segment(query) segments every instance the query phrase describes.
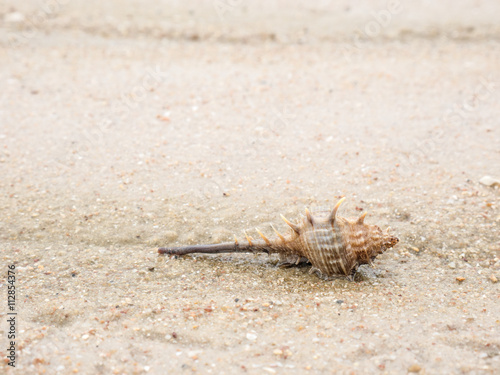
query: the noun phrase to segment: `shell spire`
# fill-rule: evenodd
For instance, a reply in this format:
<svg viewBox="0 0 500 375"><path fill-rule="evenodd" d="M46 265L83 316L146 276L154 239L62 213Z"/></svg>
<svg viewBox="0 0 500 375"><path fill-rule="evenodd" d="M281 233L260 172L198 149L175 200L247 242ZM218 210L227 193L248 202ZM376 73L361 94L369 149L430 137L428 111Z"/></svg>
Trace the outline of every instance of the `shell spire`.
<svg viewBox="0 0 500 375"><path fill-rule="evenodd" d="M366 211L358 218L357 223L359 224L363 224L364 222L365 217L367 216L367 212Z"/></svg>
<svg viewBox="0 0 500 375"><path fill-rule="evenodd" d="M290 228L298 234L300 234L300 227L297 225L292 223L288 220L282 215L280 215L281 217Z"/></svg>
<svg viewBox="0 0 500 375"><path fill-rule="evenodd" d="M246 232L246 230L244 233L247 240L249 244L249 246L252 246L253 244L253 240Z"/></svg>
<svg viewBox="0 0 500 375"><path fill-rule="evenodd" d="M286 242L285 236L284 238L283 235L278 232L275 227L271 224L271 226L274 231L278 237L281 241Z"/></svg>
<svg viewBox="0 0 500 375"><path fill-rule="evenodd" d="M265 242L267 245L271 246L271 243L269 239L257 228L255 228L257 232Z"/></svg>
<svg viewBox="0 0 500 375"><path fill-rule="evenodd" d="M334 207L330 214L328 218L328 222L329 221L333 224L335 220L337 212L340 206L345 200L346 198L344 197L340 199Z"/></svg>
<svg viewBox="0 0 500 375"><path fill-rule="evenodd" d="M309 210L306 207L305 211L307 219L310 223L310 224L314 226L314 219Z"/></svg>

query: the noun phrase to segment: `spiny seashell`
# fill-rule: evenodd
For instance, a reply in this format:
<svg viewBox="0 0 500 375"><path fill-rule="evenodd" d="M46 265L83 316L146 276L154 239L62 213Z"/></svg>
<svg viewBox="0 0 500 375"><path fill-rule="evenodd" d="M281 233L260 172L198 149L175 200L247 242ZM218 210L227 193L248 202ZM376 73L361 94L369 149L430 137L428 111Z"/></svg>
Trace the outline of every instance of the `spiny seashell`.
<svg viewBox="0 0 500 375"><path fill-rule="evenodd" d="M245 233L247 243L239 243L235 237L235 243L226 243L210 245L198 245L175 248L161 248L157 251L161 254L182 255L193 253L265 252L269 254L277 253L280 258L280 266L289 266L307 262L312 264L311 271L327 277L342 276L352 277L359 265L370 264L377 256L398 243L399 239L389 234L389 228L383 232L378 226L365 224L366 211L357 219L347 219L337 215L338 208L346 198L342 198L332 210L315 210L314 215L307 209L301 222L297 224L292 223L285 218L281 216L291 229L289 234L283 236L273 227L277 237L273 239L269 239L256 229L262 240L254 240Z"/></svg>

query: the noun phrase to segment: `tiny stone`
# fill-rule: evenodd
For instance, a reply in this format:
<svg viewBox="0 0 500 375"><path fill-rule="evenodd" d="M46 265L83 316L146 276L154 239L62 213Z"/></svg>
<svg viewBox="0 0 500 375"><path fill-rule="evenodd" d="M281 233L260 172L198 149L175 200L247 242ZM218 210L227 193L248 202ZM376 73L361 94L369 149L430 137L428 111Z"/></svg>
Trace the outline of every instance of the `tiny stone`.
<svg viewBox="0 0 500 375"><path fill-rule="evenodd" d="M273 354L278 355L282 355L283 353L283 351L279 349L275 349L273 352Z"/></svg>
<svg viewBox="0 0 500 375"><path fill-rule="evenodd" d="M448 265L449 268L451 269L455 269L456 267L456 266L455 262L450 262Z"/></svg>
<svg viewBox="0 0 500 375"><path fill-rule="evenodd" d="M494 283L497 283L498 281L497 277L493 274L490 276L490 280Z"/></svg>
<svg viewBox="0 0 500 375"><path fill-rule="evenodd" d="M17 12L11 12L13 13L9 13L4 16L4 22L7 23L19 23L24 21L25 19L25 17L23 13Z"/></svg>
<svg viewBox="0 0 500 375"><path fill-rule="evenodd" d="M345 301L341 300L336 300L337 305L338 304L341 304Z"/></svg>
<svg viewBox="0 0 500 375"><path fill-rule="evenodd" d="M252 333L247 333L246 336L247 339L253 341L255 341L257 339L257 335Z"/></svg>
<svg viewBox="0 0 500 375"><path fill-rule="evenodd" d="M460 283L464 281L466 279L463 277L456 277L456 280Z"/></svg>
<svg viewBox="0 0 500 375"><path fill-rule="evenodd" d="M413 365L408 368L408 372L412 372L417 373L421 371L421 367L419 365L415 364Z"/></svg>

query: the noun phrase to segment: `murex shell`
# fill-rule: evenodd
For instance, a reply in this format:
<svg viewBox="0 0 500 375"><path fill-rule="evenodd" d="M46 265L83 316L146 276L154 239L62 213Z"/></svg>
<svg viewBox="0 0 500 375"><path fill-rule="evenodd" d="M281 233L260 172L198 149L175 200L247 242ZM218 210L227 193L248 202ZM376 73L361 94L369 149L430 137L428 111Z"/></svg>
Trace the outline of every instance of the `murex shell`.
<svg viewBox="0 0 500 375"><path fill-rule="evenodd" d="M159 248L159 253L163 254L182 255L192 253L258 252L277 253L280 258L280 266L289 266L308 262L312 264L311 272L315 272L322 276L332 277L337 276L352 276L356 271L359 265L370 264L377 256L398 243L399 239L389 234L389 228L384 232L377 226L364 223L366 212L357 219L347 219L337 215L338 208L346 198L341 198L332 210L315 210L313 215L308 209L300 223L295 224L282 217L291 229L287 235L283 236L273 228L277 235L276 239L269 239L256 229L263 240L254 240L246 234L247 243L240 243L235 238L235 242L210 245L198 245L176 248Z"/></svg>

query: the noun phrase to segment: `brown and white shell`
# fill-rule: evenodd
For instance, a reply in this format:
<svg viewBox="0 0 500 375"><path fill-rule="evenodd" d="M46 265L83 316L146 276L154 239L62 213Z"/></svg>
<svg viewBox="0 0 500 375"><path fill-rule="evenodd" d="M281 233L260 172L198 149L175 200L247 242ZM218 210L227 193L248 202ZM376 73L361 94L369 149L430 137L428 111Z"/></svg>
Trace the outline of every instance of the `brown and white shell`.
<svg viewBox="0 0 500 375"><path fill-rule="evenodd" d="M254 240L245 234L247 239L246 243L240 243L235 239L235 243L226 243L210 245L198 245L176 248L159 248L159 253L163 254L182 255L192 253L260 252L277 253L281 261L280 266L287 266L307 262L312 264L311 272L317 272L321 276L352 276L356 271L359 265L371 263L377 256L398 243L399 239L387 233L389 230L383 231L377 226L364 223L366 212L357 219L347 219L337 215L338 208L346 198L342 198L332 210L315 210L313 215L308 209L300 223L295 224L282 217L292 230L285 237L273 228L278 236L270 240L257 230L263 240Z"/></svg>

